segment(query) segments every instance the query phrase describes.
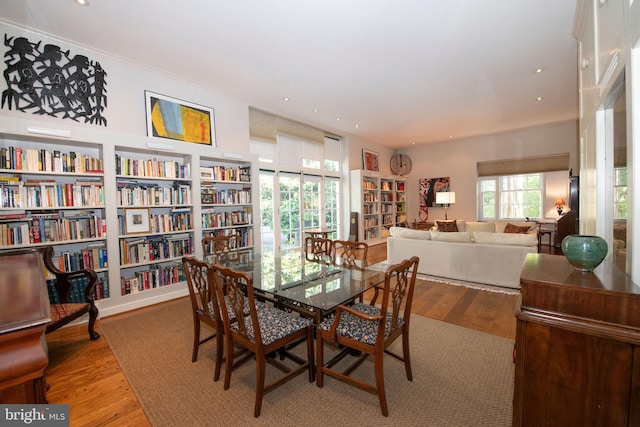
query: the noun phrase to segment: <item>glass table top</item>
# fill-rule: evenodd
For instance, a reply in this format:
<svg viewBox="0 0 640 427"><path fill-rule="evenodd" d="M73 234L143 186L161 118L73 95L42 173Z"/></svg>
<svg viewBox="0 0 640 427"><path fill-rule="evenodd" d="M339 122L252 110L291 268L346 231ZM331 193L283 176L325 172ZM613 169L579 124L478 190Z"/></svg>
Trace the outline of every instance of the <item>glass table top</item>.
<svg viewBox="0 0 640 427"><path fill-rule="evenodd" d="M336 266L319 264L305 260L302 250L283 251L281 257L276 257L273 252L262 252L251 250L230 254L220 259L204 258L207 262L226 266L247 273L252 277L254 290L270 299L287 302L315 313L319 311L322 317L331 312L340 304L351 301L373 286L384 281L385 263L374 264L362 270L354 269L346 269Z"/></svg>

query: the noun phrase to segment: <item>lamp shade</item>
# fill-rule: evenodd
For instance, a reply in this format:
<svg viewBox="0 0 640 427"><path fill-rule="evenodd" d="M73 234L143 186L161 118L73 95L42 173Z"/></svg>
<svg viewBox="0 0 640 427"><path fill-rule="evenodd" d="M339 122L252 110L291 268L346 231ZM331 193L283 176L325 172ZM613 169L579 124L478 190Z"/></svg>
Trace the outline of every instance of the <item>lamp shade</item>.
<svg viewBox="0 0 640 427"><path fill-rule="evenodd" d="M559 198L560 199L556 199L555 204L555 206L561 206L565 205L565 201L563 199Z"/></svg>
<svg viewBox="0 0 640 427"><path fill-rule="evenodd" d="M450 204L455 203L455 192L436 192L436 203L439 204Z"/></svg>

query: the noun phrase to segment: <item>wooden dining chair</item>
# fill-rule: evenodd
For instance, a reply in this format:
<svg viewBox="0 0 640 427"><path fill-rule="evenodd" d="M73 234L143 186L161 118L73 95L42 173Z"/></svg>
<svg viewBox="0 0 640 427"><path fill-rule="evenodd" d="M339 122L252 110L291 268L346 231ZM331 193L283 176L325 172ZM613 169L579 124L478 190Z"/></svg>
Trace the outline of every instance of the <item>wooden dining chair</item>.
<svg viewBox="0 0 640 427"><path fill-rule="evenodd" d="M334 264L340 267L350 269L357 269L361 270L365 268L367 264L367 260L368 244L364 242L357 242L349 240L333 240L332 255L334 260Z"/></svg>
<svg viewBox="0 0 640 427"><path fill-rule="evenodd" d="M304 251L305 249L305 260L326 265L330 265L334 263L333 254L333 241L327 238L315 237L310 236L305 238Z"/></svg>
<svg viewBox="0 0 640 427"><path fill-rule="evenodd" d="M384 382L384 353L388 354L404 362L407 379L412 382L412 375L409 345L409 331L411 307L419 258L414 256L408 260L392 265L386 270L381 307L358 303L349 306L341 305L337 307L335 314L319 324L316 329L316 341L317 351L316 362L317 386L322 388L325 374L369 392L378 395L382 414L388 417L388 410ZM355 361L344 371L333 370L333 366L324 366L324 341L326 341L360 352ZM350 374L371 354L374 358L375 385L350 376ZM403 356L388 351L388 347L402 335Z"/></svg>
<svg viewBox="0 0 640 427"><path fill-rule="evenodd" d="M199 346L202 344L216 337L216 348L214 382L219 379L221 368L223 352L223 327L220 318L219 311L216 307L214 288L210 286L208 276L209 264L194 257L183 257L182 260L187 281L191 303L194 324L192 358L192 362L197 361ZM214 333L209 335L204 338L200 337L201 327L201 321L214 329Z"/></svg>
<svg viewBox="0 0 640 427"><path fill-rule="evenodd" d="M256 363L256 393L254 411L254 416L259 417L264 395L307 369L309 377L309 382L313 382L314 355L312 326L311 321L271 306L264 305L261 309L257 310L251 277L245 273L217 265L212 265L209 271L209 280L215 287L218 301L226 300L227 304L220 304L224 327L225 347L225 373L224 390L229 389L233 367L237 365L234 361L233 347L234 343L247 349L255 355ZM307 361L291 355L290 359L298 366L292 368L270 355L290 344L306 339L307 343ZM271 364L285 373L270 383L265 385L265 376L266 362ZM244 309L249 306L249 315L244 315ZM288 355L285 351L278 354Z"/></svg>
<svg viewBox="0 0 640 427"><path fill-rule="evenodd" d="M238 234L231 234L229 235L205 236L202 240L202 244L204 259L214 261L219 258L224 257L237 252L240 242Z"/></svg>

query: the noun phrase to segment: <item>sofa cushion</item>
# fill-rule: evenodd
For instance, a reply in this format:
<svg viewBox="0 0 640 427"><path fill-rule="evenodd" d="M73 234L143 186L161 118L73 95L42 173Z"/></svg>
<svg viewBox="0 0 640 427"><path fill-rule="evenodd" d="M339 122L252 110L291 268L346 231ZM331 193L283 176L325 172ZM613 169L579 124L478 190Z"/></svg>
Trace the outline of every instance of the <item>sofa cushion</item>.
<svg viewBox="0 0 640 427"><path fill-rule="evenodd" d="M507 223L504 230L504 233L526 234L528 233L531 227L530 225L524 226L520 226L509 223Z"/></svg>
<svg viewBox="0 0 640 427"><path fill-rule="evenodd" d="M456 222L456 220L452 220L448 221L448 220L443 221L437 220L436 223L439 232L459 232Z"/></svg>
<svg viewBox="0 0 640 427"><path fill-rule="evenodd" d="M471 234L467 232L449 232L431 231L431 240L438 241L454 242L465 243L471 243Z"/></svg>
<svg viewBox="0 0 640 427"><path fill-rule="evenodd" d="M476 231L491 232L495 232L495 224L496 223L492 222L467 221L465 225L465 229L459 231L465 231L471 233Z"/></svg>
<svg viewBox="0 0 640 427"><path fill-rule="evenodd" d="M430 240L431 238L430 232L427 230L419 230L411 229L403 227L396 227L394 226L389 229L391 236L400 238L415 239Z"/></svg>
<svg viewBox="0 0 640 427"><path fill-rule="evenodd" d="M538 241L536 235L528 233L524 234L508 233L502 233L480 232L478 231L473 233L473 239L475 243L480 244L500 245L521 246L537 246Z"/></svg>

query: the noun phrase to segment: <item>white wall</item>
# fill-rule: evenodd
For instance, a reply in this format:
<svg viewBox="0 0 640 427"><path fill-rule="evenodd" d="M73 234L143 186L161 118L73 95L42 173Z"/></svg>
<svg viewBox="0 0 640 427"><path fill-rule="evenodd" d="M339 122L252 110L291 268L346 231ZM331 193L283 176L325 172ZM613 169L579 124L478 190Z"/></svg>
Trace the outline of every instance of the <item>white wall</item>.
<svg viewBox="0 0 640 427"><path fill-rule="evenodd" d="M411 222L418 217L419 205L419 180L424 178L441 177L451 177L451 191L456 192L456 203L446 210L448 218L476 220L476 198L477 162L564 153L569 153L570 165L574 174L578 176L578 141L576 120L559 123L494 134L473 137L414 147L400 151L407 153L411 157L413 166L412 172L407 176L408 217ZM444 219L444 208L429 208L429 220ZM552 206L546 206L551 203L548 199L543 210L552 217ZM554 194L562 191L555 180L553 184Z"/></svg>
<svg viewBox="0 0 640 427"><path fill-rule="evenodd" d="M101 138L113 138L120 134L139 136L146 136L145 99L144 91L147 90L213 108L216 139L218 147L238 152L249 152L248 104L207 90L180 80L176 77L163 74L126 63L118 59L71 44L65 43L0 22L0 32L9 36L23 36L34 42L51 43L59 46L64 50L70 49L72 55L80 54L86 56L92 61L98 61L107 74L106 81L107 108L104 114L108 121L107 127L74 122L68 119L35 115L30 112L9 111L6 104L0 111L0 130L4 121L14 117L24 120L28 120L50 128L71 130L73 139L87 140L94 137ZM8 88L3 77L0 81L0 92ZM3 53L8 49L4 46Z"/></svg>

